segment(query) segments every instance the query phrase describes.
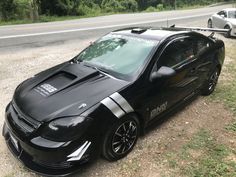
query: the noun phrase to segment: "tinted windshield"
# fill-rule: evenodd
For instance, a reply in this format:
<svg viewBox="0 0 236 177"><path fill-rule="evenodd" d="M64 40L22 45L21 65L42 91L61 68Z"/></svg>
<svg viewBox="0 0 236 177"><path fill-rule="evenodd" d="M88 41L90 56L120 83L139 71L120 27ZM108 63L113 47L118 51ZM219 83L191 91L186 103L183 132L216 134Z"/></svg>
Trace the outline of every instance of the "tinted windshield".
<svg viewBox="0 0 236 177"><path fill-rule="evenodd" d="M82 52L77 58L77 60L84 62L88 64L104 70L110 74L120 75L124 77L125 76L130 76L137 75L138 73L144 66L147 61L149 55L154 47L157 43L157 41L149 40L138 38L120 35L109 34L109 35L103 37L99 40L94 43Z"/></svg>
<svg viewBox="0 0 236 177"><path fill-rule="evenodd" d="M236 11L229 11L228 14L228 18L236 18Z"/></svg>

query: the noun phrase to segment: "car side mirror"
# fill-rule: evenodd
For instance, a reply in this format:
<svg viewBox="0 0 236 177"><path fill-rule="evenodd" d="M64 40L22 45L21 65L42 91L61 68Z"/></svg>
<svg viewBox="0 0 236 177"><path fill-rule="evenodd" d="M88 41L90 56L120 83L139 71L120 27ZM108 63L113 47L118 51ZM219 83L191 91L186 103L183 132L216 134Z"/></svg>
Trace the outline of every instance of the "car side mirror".
<svg viewBox="0 0 236 177"><path fill-rule="evenodd" d="M150 80L151 82L159 78L168 78L176 74L176 71L173 69L169 67L163 66L162 67L158 69L158 71L153 72L150 77Z"/></svg>
<svg viewBox="0 0 236 177"><path fill-rule="evenodd" d="M225 15L221 14L223 15L219 15L223 18L225 18Z"/></svg>

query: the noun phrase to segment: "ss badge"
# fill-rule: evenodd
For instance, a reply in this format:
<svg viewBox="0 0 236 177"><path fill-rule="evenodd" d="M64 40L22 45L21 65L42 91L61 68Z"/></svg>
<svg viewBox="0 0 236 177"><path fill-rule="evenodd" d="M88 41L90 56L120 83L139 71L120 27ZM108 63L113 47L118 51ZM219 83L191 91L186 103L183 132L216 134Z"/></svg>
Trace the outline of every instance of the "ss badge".
<svg viewBox="0 0 236 177"><path fill-rule="evenodd" d="M166 100L166 102L157 107L151 111L150 117L151 119L155 117L167 109L168 102Z"/></svg>

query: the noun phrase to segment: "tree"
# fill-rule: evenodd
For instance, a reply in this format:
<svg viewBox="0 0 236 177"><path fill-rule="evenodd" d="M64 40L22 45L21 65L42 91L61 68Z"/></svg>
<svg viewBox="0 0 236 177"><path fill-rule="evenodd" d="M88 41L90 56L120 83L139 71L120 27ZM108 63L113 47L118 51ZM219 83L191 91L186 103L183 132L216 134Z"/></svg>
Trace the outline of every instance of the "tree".
<svg viewBox="0 0 236 177"><path fill-rule="evenodd" d="M76 9L77 9L82 2L82 0L48 0L39 0L41 1L40 6L42 14L51 15L65 16L66 15L77 15Z"/></svg>
<svg viewBox="0 0 236 177"><path fill-rule="evenodd" d="M134 12L138 10L138 5L136 1L134 0L125 0L121 1L121 6L123 6L125 10L126 11L130 12Z"/></svg>
<svg viewBox="0 0 236 177"><path fill-rule="evenodd" d="M32 21L36 21L39 20L39 0L29 0L30 17Z"/></svg>
<svg viewBox="0 0 236 177"><path fill-rule="evenodd" d="M1 19L5 21L10 20L15 18L15 14L16 12L17 6L14 0L1 0L0 3L0 17L3 18Z"/></svg>
<svg viewBox="0 0 236 177"><path fill-rule="evenodd" d="M0 20L4 20L6 21L14 19L30 19L33 21L37 21L40 15L47 15L51 16L54 15L58 16L75 15L83 16L84 15L91 14L95 15L99 14L103 11L108 12L132 12L145 10L148 8L153 9L156 11L166 9L173 9L177 7L181 7L195 5L205 5L217 2L224 1L231 1L229 0L0 0Z"/></svg>

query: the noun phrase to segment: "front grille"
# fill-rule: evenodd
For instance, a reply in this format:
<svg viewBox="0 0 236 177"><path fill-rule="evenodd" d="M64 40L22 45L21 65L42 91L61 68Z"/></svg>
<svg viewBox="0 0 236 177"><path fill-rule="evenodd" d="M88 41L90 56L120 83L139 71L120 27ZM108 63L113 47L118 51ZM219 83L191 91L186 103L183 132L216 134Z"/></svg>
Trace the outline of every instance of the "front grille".
<svg viewBox="0 0 236 177"><path fill-rule="evenodd" d="M69 168L73 166L71 162L65 162L67 161L63 162L54 163L48 162L37 161L34 163L36 163L47 168L58 169L60 169L65 168L63 169Z"/></svg>
<svg viewBox="0 0 236 177"><path fill-rule="evenodd" d="M22 119L20 118L15 114L12 113L8 115L8 119L11 125L13 124L13 126L17 126L18 127L22 130L24 131L22 132L28 133L32 133L34 130L35 129L28 124Z"/></svg>
<svg viewBox="0 0 236 177"><path fill-rule="evenodd" d="M28 116L27 116L21 112L17 106L16 106L13 102L11 111L8 113L7 117L8 121L11 126L16 127L16 129L20 129L22 131L27 134L30 133L31 133L35 130L40 126L40 124L39 122L34 120Z"/></svg>

